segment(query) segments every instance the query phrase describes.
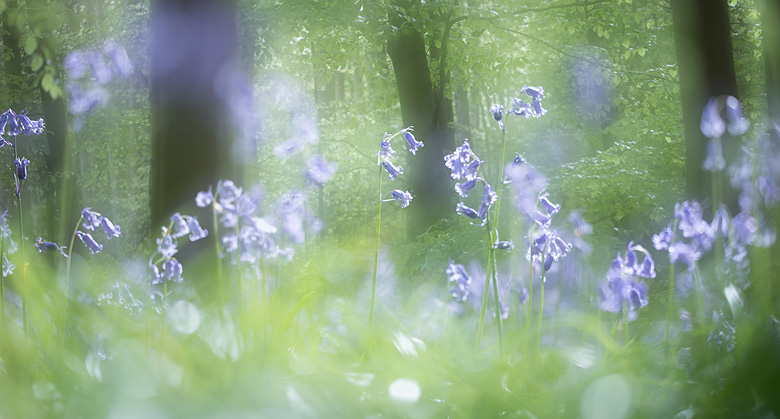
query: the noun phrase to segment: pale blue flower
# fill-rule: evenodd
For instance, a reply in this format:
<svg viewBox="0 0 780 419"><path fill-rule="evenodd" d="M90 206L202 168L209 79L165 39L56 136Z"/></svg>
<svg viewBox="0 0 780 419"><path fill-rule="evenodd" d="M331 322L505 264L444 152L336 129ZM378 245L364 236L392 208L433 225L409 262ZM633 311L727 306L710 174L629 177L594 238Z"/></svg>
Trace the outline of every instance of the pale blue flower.
<svg viewBox="0 0 780 419"><path fill-rule="evenodd" d="M382 160L382 165L388 173L390 180L394 180L398 175L403 174L403 167L394 165L386 158Z"/></svg>
<svg viewBox="0 0 780 419"><path fill-rule="evenodd" d="M91 211L91 207L87 207L82 210L81 214L84 221L83 226L85 229L93 231L97 228L101 226L101 220L102 216L97 212Z"/></svg>
<svg viewBox="0 0 780 419"><path fill-rule="evenodd" d="M329 162L321 155L312 155L307 161L307 169L306 173L307 177L311 183L318 186L322 186L330 180L337 171L337 165Z"/></svg>
<svg viewBox="0 0 780 419"><path fill-rule="evenodd" d="M411 194L407 191L403 191L398 189L391 191L391 196L403 206L400 208L405 208L409 205L413 198Z"/></svg>
<svg viewBox="0 0 780 419"><path fill-rule="evenodd" d="M107 239L110 239L114 237L119 237L121 233L119 225L114 225L107 217L103 216L101 219L101 225L106 233L107 235Z"/></svg>
<svg viewBox="0 0 780 419"><path fill-rule="evenodd" d="M59 246L55 243L47 241L44 241L39 235L35 242L35 246L39 253L41 253L44 251L58 251L62 256L66 258L68 257L64 250L67 247L63 246Z"/></svg>
<svg viewBox="0 0 780 419"><path fill-rule="evenodd" d="M409 151L413 154L411 155L415 155L418 148L423 146L425 145L421 142L416 140L414 136L411 132L407 131L403 134L406 140L409 145Z"/></svg>
<svg viewBox="0 0 780 419"><path fill-rule="evenodd" d="M77 236L85 245L89 249L91 254L95 254L101 251L103 247L102 245L97 243L94 239L89 233L85 233L80 231L76 231Z"/></svg>

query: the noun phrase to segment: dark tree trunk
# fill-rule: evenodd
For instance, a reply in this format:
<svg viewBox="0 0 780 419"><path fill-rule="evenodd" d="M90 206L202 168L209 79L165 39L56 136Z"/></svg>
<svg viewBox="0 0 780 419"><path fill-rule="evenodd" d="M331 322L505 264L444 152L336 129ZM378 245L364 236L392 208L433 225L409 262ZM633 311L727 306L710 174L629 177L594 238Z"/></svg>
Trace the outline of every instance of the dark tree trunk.
<svg viewBox="0 0 780 419"><path fill-rule="evenodd" d="M780 124L780 0L764 0L764 8L761 14L762 43L763 43L766 74L766 87L770 119L774 122Z"/></svg>
<svg viewBox="0 0 780 419"><path fill-rule="evenodd" d="M440 128L449 126L447 122L440 119L442 115L452 115L451 103L449 113L442 109L437 113L437 99L433 88L423 36L420 31L403 24L398 16L390 16L391 22L400 29L391 36L387 44L388 54L392 61L397 85L402 116L404 126L414 126L414 135L426 144L415 156L409 159L409 174L412 186L410 191L415 198L414 205L410 206L411 211L408 229L411 238L425 232L427 228L446 216L455 209L450 206L450 192L449 177L446 172L443 157L448 134ZM409 4L398 4L408 10Z"/></svg>
<svg viewBox="0 0 780 419"><path fill-rule="evenodd" d="M239 173L232 160L233 132L228 111L229 95L236 79L234 71L239 67L237 62L238 40L236 5L234 1L212 0L157 0L152 2L151 16L152 38L150 53L152 121L152 162L150 183L151 203L151 226L155 235L160 225L165 224L172 213L184 205L190 213L197 192L217 183L218 179L233 178Z"/></svg>
<svg viewBox="0 0 780 419"><path fill-rule="evenodd" d="M712 175L701 168L706 155L707 140L700 131L700 126L702 111L709 98L724 95L738 96L729 25L728 5L726 0L671 0L677 55L678 59L681 97L686 145L686 190L688 197L702 200L709 196L712 189ZM728 182L724 182L723 200L734 214L737 210L736 193L728 186ZM728 162L736 153L738 146L736 139L723 138L724 154Z"/></svg>
<svg viewBox="0 0 780 419"><path fill-rule="evenodd" d="M38 86L41 96L49 153L47 157L45 173L55 176L56 181L52 183L45 183L45 225L42 234L59 243L65 243L69 238L70 232L80 210L79 201L76 186L76 178L73 174L73 163L72 148L69 142L67 108L62 95L45 89L40 82ZM44 0L28 0L27 5L40 19L31 22L31 30L40 35L35 53L42 55L48 60L43 70L51 70L54 75L61 74L61 58L58 54L59 47L53 33L55 23L53 15L45 12L48 6Z"/></svg>

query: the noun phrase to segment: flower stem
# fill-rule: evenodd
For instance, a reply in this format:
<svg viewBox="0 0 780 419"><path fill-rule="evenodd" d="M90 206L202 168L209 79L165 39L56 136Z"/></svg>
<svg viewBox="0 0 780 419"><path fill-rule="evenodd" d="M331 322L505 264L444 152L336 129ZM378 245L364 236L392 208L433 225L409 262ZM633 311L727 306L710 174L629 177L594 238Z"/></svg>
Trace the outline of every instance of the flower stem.
<svg viewBox="0 0 780 419"><path fill-rule="evenodd" d="M496 263L495 250L491 246L491 251L493 255L492 283L494 292L494 298L495 312L498 331L499 347L499 352L502 359L504 358L504 348L501 313L500 310L500 305L497 282L497 274Z"/></svg>
<svg viewBox="0 0 780 419"><path fill-rule="evenodd" d="M381 209L382 197L381 186L383 173L383 169L380 161L378 165L378 192L377 213L376 236L372 281L369 310L369 322L368 326L369 340L373 325L374 312L376 289L378 265L378 258L380 238L381 216Z"/></svg>
<svg viewBox="0 0 780 419"><path fill-rule="evenodd" d="M218 295L219 300L220 316L224 314L225 301L224 288L224 283L222 263L220 255L219 239L216 203L217 196L215 195L212 205L212 219L214 227L214 245L217 269Z"/></svg>
<svg viewBox="0 0 780 419"><path fill-rule="evenodd" d="M478 324L476 344L478 350L480 346L484 327L484 320L488 302L488 298L492 267L492 263L494 255L492 245L492 237L491 228L487 222L486 225L488 236L488 258L486 270L486 275L482 297L480 313L478 320Z"/></svg>
<svg viewBox="0 0 780 419"><path fill-rule="evenodd" d="M625 346L628 347L629 341L629 330L627 314L628 310L627 309L627 304L624 298L622 303L623 319L623 325L625 341Z"/></svg>
<svg viewBox="0 0 780 419"><path fill-rule="evenodd" d="M530 326L533 295L533 277L534 265L532 257L529 263L529 277L528 296L527 300L528 304L525 322L525 331L526 333L523 354L526 354L530 338ZM533 224L530 233L530 242L533 246L533 241L534 229Z"/></svg>
<svg viewBox="0 0 780 419"><path fill-rule="evenodd" d="M4 285L5 269L3 265L5 260L5 236L4 238L0 232L0 332L3 332L5 328L5 318L4 293Z"/></svg>
<svg viewBox="0 0 780 419"><path fill-rule="evenodd" d="M538 333L536 345L536 349L538 350L541 336L542 334L543 305L544 298L545 268L544 270L546 252L549 242L550 241L546 242L542 252L541 266L542 266L541 272L540 295L539 313L538 320Z"/></svg>
<svg viewBox="0 0 780 419"><path fill-rule="evenodd" d="M670 328L674 315L675 275L676 274L674 265L670 260L669 269L669 282L667 294L668 303L667 316L667 321L665 337L667 350L671 347L669 346L670 334ZM675 218L672 230L672 237L669 246L673 244L678 225L678 220Z"/></svg>
<svg viewBox="0 0 780 419"><path fill-rule="evenodd" d="M61 354L64 348L65 334L65 329L67 316L68 296L69 286L70 270L73 247L76 235L76 233L83 218L83 214L77 222L72 234L69 244L66 264L65 287L63 297L63 303L61 327L61 342L60 351Z"/></svg>
<svg viewBox="0 0 780 419"><path fill-rule="evenodd" d="M240 323L242 303L242 285L241 262L241 255L240 244L236 248L236 261L237 279L238 303L239 323ZM235 228L235 232L237 239L239 236L239 225L237 221Z"/></svg>
<svg viewBox="0 0 780 419"><path fill-rule="evenodd" d="M27 296L26 287L26 267L23 225L23 217L21 193L21 179L18 178L18 171L14 170L14 177L16 190L17 206L19 217L19 228L20 238L19 245L21 261L22 277L21 297L22 303L22 308L23 328L25 336L28 336ZM18 153L16 137L14 135L14 144L13 144L15 159L18 159Z"/></svg>

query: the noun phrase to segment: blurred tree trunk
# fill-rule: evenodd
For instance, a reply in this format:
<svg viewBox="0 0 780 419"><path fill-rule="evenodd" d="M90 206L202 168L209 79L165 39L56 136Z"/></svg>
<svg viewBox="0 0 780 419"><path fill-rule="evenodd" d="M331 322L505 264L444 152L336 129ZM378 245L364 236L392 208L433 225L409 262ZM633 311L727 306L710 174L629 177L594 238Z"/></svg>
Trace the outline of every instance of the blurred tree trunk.
<svg viewBox="0 0 780 419"><path fill-rule="evenodd" d="M22 81L22 67L21 52L19 38L19 28L16 20L12 18L11 12L18 10L18 4L17 0L8 0L6 3L6 8L4 12L2 40L6 59L4 67L5 73L5 80L8 91L8 96L6 96L6 106L17 112L21 110L21 99L24 89ZM5 111L4 107L1 111Z"/></svg>
<svg viewBox="0 0 780 419"><path fill-rule="evenodd" d="M150 186L152 231L156 235L159 225L166 224L169 217L181 207L191 212L196 193L216 184L219 179L232 178L240 185L240 180L234 177L240 172L232 160L233 145L232 138L233 130L228 109L233 83L237 78L238 31L235 1L215 0L156 0L151 3L150 20L152 35L150 52L152 123L152 149Z"/></svg>
<svg viewBox="0 0 780 419"><path fill-rule="evenodd" d="M45 234L52 240L62 243L68 242L75 221L81 209L77 193L76 178L73 171L73 158L68 131L68 116L61 86L54 85L50 87L44 83L47 76L59 79L62 69L58 43L53 33L57 24L57 17L50 9L45 0L28 0L27 5L31 17L37 18L30 22L31 33L38 34L37 48L34 53L42 55L46 62L40 71L43 75L38 82L46 128L46 134L49 150L46 162L47 173L54 176L56 180L52 183L47 182L42 185L46 190L44 194L47 198L45 213ZM44 180L50 176L41 176Z"/></svg>
<svg viewBox="0 0 780 419"><path fill-rule="evenodd" d="M780 124L780 0L763 0L764 7L761 14L761 28L763 37L762 39L764 51L766 78L766 87L770 119L774 122Z"/></svg>
<svg viewBox="0 0 780 419"><path fill-rule="evenodd" d="M445 145L448 141L447 134L442 128L449 126L449 121L444 120L447 116L452 117L451 102L449 112L442 108L443 101L437 102L437 96L433 87L423 35L419 29L411 27L404 17L391 12L389 19L391 24L398 28L387 41L387 50L393 64L404 126L414 126L414 136L425 144L409 162L408 175L411 179L411 192L415 199L411 209L408 227L410 238L417 236L453 210L450 204L450 192L449 177L446 173L443 158ZM396 6L409 10L411 6L410 1L395 1Z"/></svg>
<svg viewBox="0 0 780 419"><path fill-rule="evenodd" d="M702 200L710 196L712 189L712 175L701 168L706 155L707 138L700 132L700 126L702 111L709 98L724 95L738 96L730 32L727 0L672 0L671 5L679 70L680 86L686 147L686 190L688 198ZM737 212L737 196L727 181L724 181L723 199L733 214ZM723 137L724 155L728 164L739 148L736 139Z"/></svg>

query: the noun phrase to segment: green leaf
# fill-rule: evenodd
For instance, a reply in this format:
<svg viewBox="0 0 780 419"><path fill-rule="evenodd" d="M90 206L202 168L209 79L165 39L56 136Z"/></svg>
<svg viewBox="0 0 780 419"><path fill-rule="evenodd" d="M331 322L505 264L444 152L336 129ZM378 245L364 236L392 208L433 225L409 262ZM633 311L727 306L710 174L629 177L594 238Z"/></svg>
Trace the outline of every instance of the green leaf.
<svg viewBox="0 0 780 419"><path fill-rule="evenodd" d="M25 52L29 55L32 55L33 53L36 49L38 45L37 39L33 36L28 36L26 39L24 47Z"/></svg>
<svg viewBox="0 0 780 419"><path fill-rule="evenodd" d="M643 47L640 47L637 51L639 55L643 57L645 55L646 51L647 50Z"/></svg>
<svg viewBox="0 0 780 419"><path fill-rule="evenodd" d="M38 54L35 54L32 59L31 62L31 70L35 72L41 69L43 66L44 61L42 56Z"/></svg>
<svg viewBox="0 0 780 419"><path fill-rule="evenodd" d="M41 82L41 86L45 92L49 92L51 90L53 83L54 85L54 80L51 74L45 74L42 79Z"/></svg>

